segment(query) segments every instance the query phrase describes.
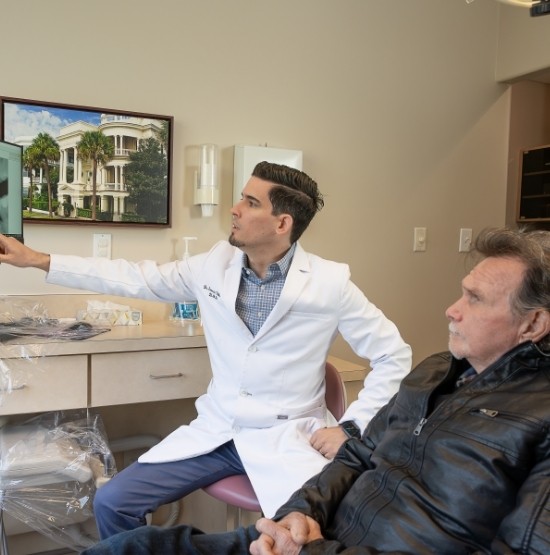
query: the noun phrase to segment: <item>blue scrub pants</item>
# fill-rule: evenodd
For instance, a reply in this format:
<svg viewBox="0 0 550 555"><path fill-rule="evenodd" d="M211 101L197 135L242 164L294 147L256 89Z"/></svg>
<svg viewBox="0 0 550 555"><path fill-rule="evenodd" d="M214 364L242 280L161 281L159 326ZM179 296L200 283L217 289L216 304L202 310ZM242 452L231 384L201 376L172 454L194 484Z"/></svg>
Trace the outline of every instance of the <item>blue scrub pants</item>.
<svg viewBox="0 0 550 555"><path fill-rule="evenodd" d="M160 506L177 500L199 489L228 476L246 473L233 441L230 441L210 453L192 458L168 463L134 463L119 473L97 490L94 501L94 513L101 540L123 531L132 530L146 524L146 515L154 511Z"/></svg>

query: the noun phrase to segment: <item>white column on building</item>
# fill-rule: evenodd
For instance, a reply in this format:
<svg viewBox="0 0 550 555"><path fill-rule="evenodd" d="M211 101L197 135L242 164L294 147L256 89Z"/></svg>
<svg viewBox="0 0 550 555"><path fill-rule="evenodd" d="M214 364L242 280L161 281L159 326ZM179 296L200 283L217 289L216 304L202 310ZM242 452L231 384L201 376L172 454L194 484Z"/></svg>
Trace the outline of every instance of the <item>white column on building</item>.
<svg viewBox="0 0 550 555"><path fill-rule="evenodd" d="M66 150L64 149L60 149L60 169L59 182L62 183L66 183Z"/></svg>
<svg viewBox="0 0 550 555"><path fill-rule="evenodd" d="M73 176L73 181L76 185L76 183L80 184L82 183L81 176L81 167L80 169L81 162L78 156L78 151L76 145L74 148L74 155L73 172L74 178Z"/></svg>

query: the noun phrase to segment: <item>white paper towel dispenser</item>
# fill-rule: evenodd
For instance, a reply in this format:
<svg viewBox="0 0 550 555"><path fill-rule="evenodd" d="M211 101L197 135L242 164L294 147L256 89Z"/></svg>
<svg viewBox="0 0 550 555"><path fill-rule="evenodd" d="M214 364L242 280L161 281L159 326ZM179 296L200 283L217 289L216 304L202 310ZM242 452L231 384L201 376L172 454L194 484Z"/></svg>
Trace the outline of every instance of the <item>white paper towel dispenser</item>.
<svg viewBox="0 0 550 555"><path fill-rule="evenodd" d="M262 161L266 161L289 166L297 169L302 170L302 166L303 156L302 151L296 150L258 146L235 145L234 152L234 170L233 193L233 203L238 202L241 198L242 190L249 179L256 164Z"/></svg>

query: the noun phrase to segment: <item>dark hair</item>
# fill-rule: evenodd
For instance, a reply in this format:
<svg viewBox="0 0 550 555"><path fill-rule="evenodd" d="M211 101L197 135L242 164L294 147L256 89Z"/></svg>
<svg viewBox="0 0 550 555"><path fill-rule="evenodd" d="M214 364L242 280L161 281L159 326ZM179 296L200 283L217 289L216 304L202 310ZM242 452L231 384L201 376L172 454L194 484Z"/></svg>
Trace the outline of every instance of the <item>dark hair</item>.
<svg viewBox="0 0 550 555"><path fill-rule="evenodd" d="M321 210L324 205L322 194L318 190L317 183L304 172L287 166L264 161L257 164L252 172L252 176L275 184L269 192L269 198L272 204L272 214L277 215L284 213L290 214L293 219L293 224L290 238L291 242L297 241L308 226L316 213Z"/></svg>
<svg viewBox="0 0 550 555"><path fill-rule="evenodd" d="M521 316L534 309L542 309L550 312L550 231L520 229L495 228L482 231L476 239L474 249L484 257L506 257L515 258L523 262L526 268L524 278L512 300L512 310L516 315ZM550 334L542 339L539 343L545 350L550 349Z"/></svg>

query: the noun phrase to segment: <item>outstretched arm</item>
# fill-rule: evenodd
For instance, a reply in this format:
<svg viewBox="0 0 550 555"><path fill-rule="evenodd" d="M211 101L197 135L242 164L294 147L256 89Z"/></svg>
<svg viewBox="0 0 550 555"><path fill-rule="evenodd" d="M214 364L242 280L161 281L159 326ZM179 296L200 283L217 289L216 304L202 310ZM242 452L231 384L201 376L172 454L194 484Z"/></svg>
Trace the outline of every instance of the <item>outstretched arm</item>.
<svg viewBox="0 0 550 555"><path fill-rule="evenodd" d="M26 246L13 237L7 237L0 234L0 263L4 263L19 267L34 267L48 272L50 264L50 255L36 251Z"/></svg>

